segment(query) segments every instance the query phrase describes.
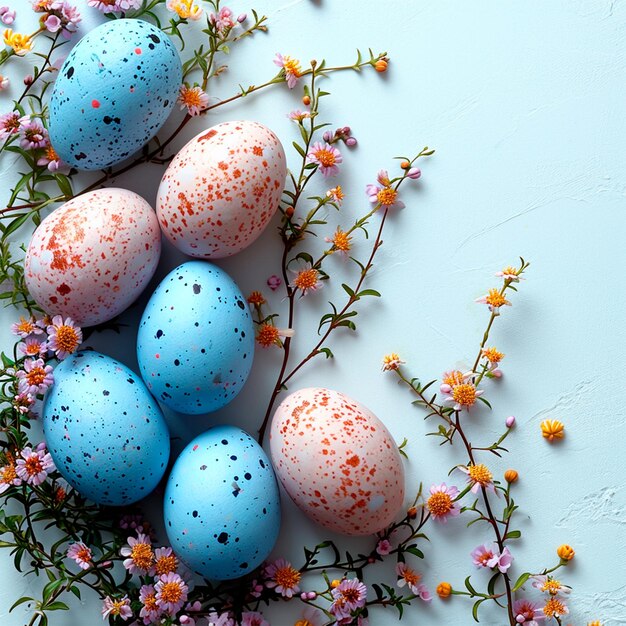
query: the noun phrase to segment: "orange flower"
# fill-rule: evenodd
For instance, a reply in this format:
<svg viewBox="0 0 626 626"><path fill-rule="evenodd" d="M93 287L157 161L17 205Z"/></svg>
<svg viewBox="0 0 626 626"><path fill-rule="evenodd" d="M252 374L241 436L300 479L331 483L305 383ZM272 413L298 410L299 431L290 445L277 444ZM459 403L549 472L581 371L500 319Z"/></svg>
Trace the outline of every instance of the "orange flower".
<svg viewBox="0 0 626 626"><path fill-rule="evenodd" d="M260 291L254 290L247 299L248 303L254 306L260 306L266 303L266 301L264 297Z"/></svg>
<svg viewBox="0 0 626 626"><path fill-rule="evenodd" d="M556 439L562 439L564 436L564 424L557 420L544 420L541 424L541 429L543 437L547 439L552 443Z"/></svg>
<svg viewBox="0 0 626 626"><path fill-rule="evenodd" d="M573 559L575 555L575 552L573 548L567 544L563 544L557 548L557 556L564 561L569 561Z"/></svg>
<svg viewBox="0 0 626 626"><path fill-rule="evenodd" d="M437 595L442 599L445 599L451 596L452 590L450 583L446 582L442 582L437 586L436 591Z"/></svg>

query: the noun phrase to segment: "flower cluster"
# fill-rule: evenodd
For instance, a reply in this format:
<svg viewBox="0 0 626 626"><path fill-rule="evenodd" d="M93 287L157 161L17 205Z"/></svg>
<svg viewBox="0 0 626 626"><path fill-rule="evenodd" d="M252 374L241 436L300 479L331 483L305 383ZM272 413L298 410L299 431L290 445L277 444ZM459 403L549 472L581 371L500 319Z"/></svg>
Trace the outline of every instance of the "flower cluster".
<svg viewBox="0 0 626 626"><path fill-rule="evenodd" d="M70 39L73 34L77 32L81 17L76 7L70 4L65 0L35 0L33 6L35 11L42 14L40 18L40 24L42 29L54 34L59 33L66 39Z"/></svg>

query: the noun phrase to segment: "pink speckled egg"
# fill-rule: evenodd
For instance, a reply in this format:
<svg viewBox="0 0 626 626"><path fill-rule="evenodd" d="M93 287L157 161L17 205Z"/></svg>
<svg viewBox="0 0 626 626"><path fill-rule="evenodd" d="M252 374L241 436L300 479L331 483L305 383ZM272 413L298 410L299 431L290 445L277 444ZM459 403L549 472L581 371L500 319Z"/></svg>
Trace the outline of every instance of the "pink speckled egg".
<svg viewBox="0 0 626 626"><path fill-rule="evenodd" d="M289 495L303 512L321 525L334 531L348 535L368 535L382 530L395 520L403 506L404 492L404 469L397 445L383 423L366 407L339 392L323 388L306 388L290 394L276 410L271 426L270 441L271 455L276 474Z"/></svg>
<svg viewBox="0 0 626 626"><path fill-rule="evenodd" d="M25 280L30 293L39 306L51 315L59 314L70 317L83 326L92 326L112 319L128 307L147 285L157 267L161 248L161 235L156 216L151 206L139 195L125 189L109 188L87 193L67 202L46 217L34 233L25 257Z"/></svg>
<svg viewBox="0 0 626 626"><path fill-rule="evenodd" d="M176 247L190 256L202 258L220 258L230 256L242 250L258 238L278 208L286 177L286 160L283 147L276 135L263 125L252 121L224 122L200 133L184 146L169 165L159 187L157 201L157 215L163 232Z"/></svg>

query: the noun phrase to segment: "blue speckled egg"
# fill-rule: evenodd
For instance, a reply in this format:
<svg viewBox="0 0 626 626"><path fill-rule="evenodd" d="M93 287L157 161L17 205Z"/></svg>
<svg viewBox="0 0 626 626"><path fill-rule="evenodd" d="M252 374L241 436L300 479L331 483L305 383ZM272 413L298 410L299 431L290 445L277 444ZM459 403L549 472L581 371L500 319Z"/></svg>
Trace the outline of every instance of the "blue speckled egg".
<svg viewBox="0 0 626 626"><path fill-rule="evenodd" d="M137 352L140 371L148 388L158 400L173 410L187 414L198 414L218 410L231 401L241 390L250 372L254 350L254 332L252 319L246 302L238 287L226 272L211 263L203 261L190 261L179 266L165 277L154 292L145 309L138 329Z"/></svg>
<svg viewBox="0 0 626 626"><path fill-rule="evenodd" d="M182 67L178 52L166 34L148 22L138 19L120 19L110 21L92 30L77 43L68 56L60 70L52 92L50 104L49 132L52 145L64 161L79 169L92 170L108 167L130 156L150 140L161 128L175 104L182 79Z"/></svg>
<svg viewBox="0 0 626 626"><path fill-rule="evenodd" d="M280 498L276 479L270 463L262 448L249 434L234 426L216 426L195 438L183 451L175 462L167 483L164 504L164 516L167 535L176 554L192 569L208 579L223 580L238 578L251 571L267 558L277 540L280 524Z"/></svg>
<svg viewBox="0 0 626 626"><path fill-rule="evenodd" d="M169 457L170 446L168 429L159 407L139 377L123 364L103 354L84 351L66 358L54 370L54 385L46 396L43 411L43 423L45 439L56 466L65 479L85 497L100 504L120 506L130 504L147 496L158 484L165 471Z"/></svg>

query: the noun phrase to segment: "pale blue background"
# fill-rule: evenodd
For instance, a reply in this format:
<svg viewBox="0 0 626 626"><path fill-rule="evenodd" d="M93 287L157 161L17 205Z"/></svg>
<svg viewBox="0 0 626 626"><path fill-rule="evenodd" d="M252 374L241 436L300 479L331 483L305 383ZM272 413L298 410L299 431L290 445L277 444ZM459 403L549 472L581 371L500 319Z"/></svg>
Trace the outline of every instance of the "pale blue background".
<svg viewBox="0 0 626 626"><path fill-rule="evenodd" d="M363 187L396 155L416 152L427 144L438 151L423 167L423 180L404 196L409 207L391 220L370 285L385 295L362 311L357 337L345 335L332 343L336 362L318 362L300 375L295 386L333 386L362 401L385 421L398 441L409 436L408 486L445 480L448 469L465 457L422 436L428 430L406 393L380 372L381 355L399 350L416 376L433 377L455 365L468 365L473 358L488 315L474 300L495 282L492 273L522 255L532 262L527 281L495 327L492 341L507 354L504 379L488 392L495 410L472 416L472 441L490 443L508 414L517 414L519 425L509 442L512 455L493 469L517 468L522 476L516 490L524 539L515 546L515 571L536 570L553 561L555 546L567 541L577 549L576 561L563 575L574 588L572 623L580 625L595 618L610 626L626 623L624 444L625 301L623 287L626 176L624 172L624 101L626 4L618 0L488 1L480 2L373 0L258 0L256 8L270 16L271 33L245 42L229 60L232 70L217 81L211 95L225 97L236 91L236 84L258 83L273 74L272 56L278 51L306 59L326 57L330 63L352 62L355 47L387 49L392 59L388 74L336 75L324 84L333 94L322 116L338 127L349 123L359 140L359 149L346 155L340 182L348 190L344 221L367 207ZM484 527L464 532L461 519L443 528L431 527L426 563L419 566L432 590L442 578L458 585L473 570L468 555L473 546L491 537ZM278 361L278 353L260 353L246 390L226 410L207 418L187 418L171 425L185 440L214 422L231 422L253 429L264 408ZM225 108L189 126L177 145L211 123L234 118L254 118L272 127L288 146L297 134L284 115L298 104L296 95L280 88ZM236 258L222 264L246 291L263 286L267 277L278 270L279 246L271 228L260 241ZM285 500L282 538L275 554L299 560L303 543L313 544L325 535ZM17 595L36 593L37 584L14 573L7 553L0 553L0 624L22 626L26 615L20 610L8 617L5 610ZM437 599L408 613L406 624L471 624L469 603L457 597L445 605ZM161 167L151 166L117 181L154 201ZM298 341L311 341L312 326L329 296L340 298L337 279L309 303L318 311L298 317ZM134 339L130 332L125 339L104 334L91 344L137 367L126 345ZM87 601L84 610L59 616L53 626L94 626L100 622L98 607ZM539 422L548 417L565 421L568 438L552 448L540 437ZM371 618L374 626L396 623L396 613L378 611ZM485 607L482 624L502 625L502 615ZM2 187L12 181L10 162L2 161ZM15 314L3 312L3 345L10 343L6 329ZM161 275L179 259L167 251ZM273 624L285 626L293 622L283 614ZM24 29L27 9L22 9L17 26ZM28 70L15 63L17 81ZM135 308L125 319L136 321L141 310ZM235 13L250 8L235 0Z"/></svg>

